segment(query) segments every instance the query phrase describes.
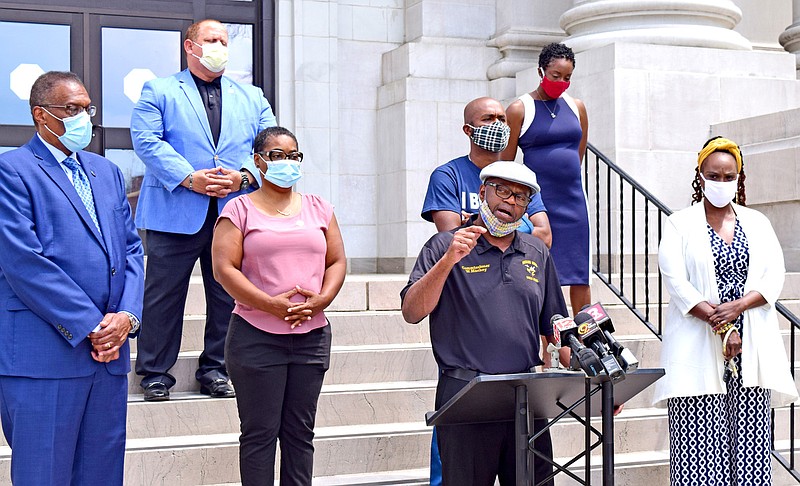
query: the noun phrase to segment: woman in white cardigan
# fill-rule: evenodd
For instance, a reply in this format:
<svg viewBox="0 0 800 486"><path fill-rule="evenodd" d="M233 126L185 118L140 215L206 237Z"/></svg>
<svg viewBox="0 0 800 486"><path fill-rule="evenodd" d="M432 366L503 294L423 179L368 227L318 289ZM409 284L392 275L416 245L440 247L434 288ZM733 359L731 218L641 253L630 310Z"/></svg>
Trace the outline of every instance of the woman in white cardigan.
<svg viewBox="0 0 800 486"><path fill-rule="evenodd" d="M655 401L658 406L667 406L670 432L670 476L672 485L771 485L770 407L783 406L798 399L778 325L775 304L783 285L785 271L781 247L768 219L759 212L745 207L744 175L741 153L737 145L729 140L718 137L708 141L699 154L694 186L694 205L675 213L667 220L659 249L659 264L670 294L661 357L667 375L657 383Z"/></svg>

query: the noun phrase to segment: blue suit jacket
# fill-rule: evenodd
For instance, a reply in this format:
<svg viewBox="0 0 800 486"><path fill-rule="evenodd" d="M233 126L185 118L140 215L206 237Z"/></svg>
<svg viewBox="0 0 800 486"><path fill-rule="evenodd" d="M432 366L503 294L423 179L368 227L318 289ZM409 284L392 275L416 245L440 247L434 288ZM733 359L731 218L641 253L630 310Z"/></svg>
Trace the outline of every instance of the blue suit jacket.
<svg viewBox="0 0 800 486"><path fill-rule="evenodd" d="M151 80L144 85L141 96L133 111L131 122L131 135L136 154L144 162L146 169L136 212L136 224L138 228L184 234L193 234L200 230L206 217L209 201L207 197L179 185L192 171L220 166L233 170L248 169L258 184L259 177L251 157L253 141L260 130L275 125L275 118L269 104L260 88L238 84L226 77L221 77L222 99L221 127L218 145L214 144L205 108L195 83L188 69L169 77ZM241 193L233 192L227 197L218 201L220 212L226 201Z"/></svg>
<svg viewBox="0 0 800 486"><path fill-rule="evenodd" d="M36 135L27 145L0 155L0 375L42 378L67 378L91 375L101 365L90 357L91 345L87 337L107 313L127 310L140 318L143 293L143 253L141 243L132 220L122 172L108 160L93 153L79 151L78 156L91 185L102 235L97 230L80 198L66 174L42 141ZM105 365L111 374L125 375L131 367L127 341L120 351L120 358Z"/></svg>

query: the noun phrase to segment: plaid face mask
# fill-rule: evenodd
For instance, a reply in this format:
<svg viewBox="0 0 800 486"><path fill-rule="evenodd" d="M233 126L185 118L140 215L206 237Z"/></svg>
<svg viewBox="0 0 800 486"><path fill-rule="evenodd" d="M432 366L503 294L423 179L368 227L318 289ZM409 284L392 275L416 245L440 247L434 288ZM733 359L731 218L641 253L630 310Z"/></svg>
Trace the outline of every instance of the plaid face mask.
<svg viewBox="0 0 800 486"><path fill-rule="evenodd" d="M468 125L473 129L472 140L476 145L490 152L498 153L504 150L508 144L510 133L510 127L504 123L498 120L491 124L478 127Z"/></svg>
<svg viewBox="0 0 800 486"><path fill-rule="evenodd" d="M510 234L516 230L521 226L521 219L510 223L499 220L491 211L486 200L484 200L479 209L481 217L489 233L495 237L501 238Z"/></svg>

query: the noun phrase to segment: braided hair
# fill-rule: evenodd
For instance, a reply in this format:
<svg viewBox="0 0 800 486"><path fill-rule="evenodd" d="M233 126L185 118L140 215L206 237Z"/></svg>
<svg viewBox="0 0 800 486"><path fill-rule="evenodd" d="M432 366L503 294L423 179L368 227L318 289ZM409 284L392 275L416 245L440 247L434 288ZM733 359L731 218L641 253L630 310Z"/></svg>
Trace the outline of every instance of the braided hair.
<svg viewBox="0 0 800 486"><path fill-rule="evenodd" d="M746 200L745 185L746 175L744 171L744 157L740 150L739 150L742 163L742 167L738 174L737 191L734 201L737 205L746 206ZM695 174L694 179L692 182L692 187L694 191L692 198L692 204L703 201L703 194L700 182L700 168L699 166L695 168ZM704 149L711 141L724 137L716 136L706 141L703 146ZM723 150L717 150L717 152L721 152L730 153Z"/></svg>

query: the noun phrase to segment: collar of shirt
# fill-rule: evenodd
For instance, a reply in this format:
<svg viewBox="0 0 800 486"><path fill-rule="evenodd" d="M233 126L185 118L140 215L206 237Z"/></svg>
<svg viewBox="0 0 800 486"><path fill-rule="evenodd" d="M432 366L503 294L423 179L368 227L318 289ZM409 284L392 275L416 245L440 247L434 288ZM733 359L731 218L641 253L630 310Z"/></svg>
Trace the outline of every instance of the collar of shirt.
<svg viewBox="0 0 800 486"><path fill-rule="evenodd" d="M37 131L36 135L43 144L49 150L71 182L72 180L72 172L63 162L68 156L63 153L62 151L50 144L42 138L40 134ZM82 165L76 153L73 153L69 155L78 162L79 165Z"/></svg>
<svg viewBox="0 0 800 486"><path fill-rule="evenodd" d="M206 81L196 76L192 73L190 73L194 79L195 83L198 88L202 86L218 88L221 88L221 76L216 77L211 81Z"/></svg>

